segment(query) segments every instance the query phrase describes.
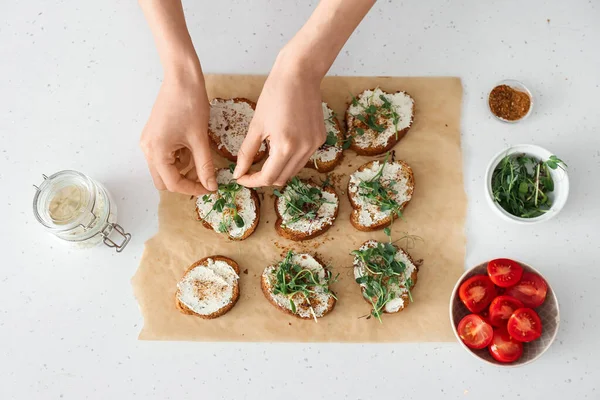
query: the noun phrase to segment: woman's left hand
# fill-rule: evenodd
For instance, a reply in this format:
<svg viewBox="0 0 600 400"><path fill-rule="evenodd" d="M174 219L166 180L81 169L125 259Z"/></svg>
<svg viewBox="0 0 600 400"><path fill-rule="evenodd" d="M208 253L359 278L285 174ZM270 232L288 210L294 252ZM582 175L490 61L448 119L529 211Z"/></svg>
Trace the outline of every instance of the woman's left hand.
<svg viewBox="0 0 600 400"><path fill-rule="evenodd" d="M247 187L282 186L305 166L310 157L326 141L326 136L320 87L321 77L301 67L300 63L287 61L285 56L280 55L266 81L257 103L256 111L250 125L248 133L239 151L237 165L233 175L240 184ZM264 139L269 141L269 156L260 171L253 173L248 173L254 157Z"/></svg>

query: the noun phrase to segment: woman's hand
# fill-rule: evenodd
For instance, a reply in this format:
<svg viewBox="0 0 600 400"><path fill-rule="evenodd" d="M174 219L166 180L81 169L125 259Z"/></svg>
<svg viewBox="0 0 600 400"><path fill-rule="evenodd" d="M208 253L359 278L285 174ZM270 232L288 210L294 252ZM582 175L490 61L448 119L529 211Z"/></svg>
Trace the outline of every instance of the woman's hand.
<svg viewBox="0 0 600 400"><path fill-rule="evenodd" d="M140 145L146 157L155 186L160 190L166 190L192 195L197 195L216 190L217 186L212 158L210 151L208 135L209 104L202 76L166 76L161 87L148 121L142 133ZM187 165L185 158L191 152L200 183L182 176L181 172Z"/></svg>
<svg viewBox="0 0 600 400"><path fill-rule="evenodd" d="M248 133L239 151L237 165L233 175L240 184L249 187L257 187L274 185L282 186L303 168L311 156L326 140L320 88L321 77L301 68L298 63L287 61L285 57L280 55L266 81L257 103L256 111L250 125ZM254 157L264 139L269 141L269 156L260 171L250 174L248 172Z"/></svg>
<svg viewBox="0 0 600 400"><path fill-rule="evenodd" d="M364 16L376 0L321 0L308 21L281 52L264 86L247 136L238 154L238 164L234 173L240 184L250 187L285 184L288 179L302 169L312 154L326 139L326 135L321 103L320 82L332 64L342 47ZM197 78L193 80L165 78L151 115L142 135L141 143L157 188L197 195L217 188L207 132L209 115L209 107L199 62L186 26L181 1L139 0L152 31L166 76L179 77L178 71L197 72L185 75ZM182 176L178 155L186 148L191 151L201 184ZM260 172L248 174L253 158L264 139L269 139L270 153Z"/></svg>

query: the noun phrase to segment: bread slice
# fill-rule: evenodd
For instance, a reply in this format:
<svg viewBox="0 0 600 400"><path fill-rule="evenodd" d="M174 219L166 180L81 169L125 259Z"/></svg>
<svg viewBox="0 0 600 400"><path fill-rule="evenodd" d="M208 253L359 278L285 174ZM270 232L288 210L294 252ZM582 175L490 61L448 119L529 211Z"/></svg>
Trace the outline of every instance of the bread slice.
<svg viewBox="0 0 600 400"><path fill-rule="evenodd" d="M213 147L217 153L231 161L236 162L239 150L246 135L253 117L256 104L248 99L242 98L224 99L216 98L210 101L210 116L208 130L210 140ZM263 142L253 160L253 164L260 161L267 155L267 144Z"/></svg>
<svg viewBox="0 0 600 400"><path fill-rule="evenodd" d="M377 155L382 154L393 148L412 126L414 115L414 100L408 93L401 91L391 94L383 91L378 87L371 90L366 90L356 97L347 109L346 114L347 133L350 137L350 148L360 155ZM369 112L369 107L373 107L374 112Z"/></svg>
<svg viewBox="0 0 600 400"><path fill-rule="evenodd" d="M339 198L332 186L322 187L309 180L302 180L294 177L284 188L280 195L275 199L275 210L277 217L275 225L276 230L279 235L285 238L296 241L301 241L313 238L322 234L328 230L333 224L338 214L339 208ZM299 192L307 193L312 190L315 191L314 198L318 203L305 203L301 205ZM305 214L300 216L296 212L298 204ZM314 215L306 215L306 213L311 213Z"/></svg>
<svg viewBox="0 0 600 400"><path fill-rule="evenodd" d="M264 271L261 277L261 287L264 295L271 304L282 311L288 314L301 319L315 319L323 317L334 309L337 300L335 295L329 288L328 281L331 275L320 260L308 254L293 254L289 253L285 260L278 264L267 267ZM308 286L310 290L316 292L309 294L307 298L301 293L297 293L292 297L296 310L294 312L291 306L289 297L280 293L275 294L275 287L277 283L277 273L286 260L293 265L298 265L301 269L305 269L310 271L318 277L320 283L325 284L326 287L316 286ZM288 275L286 279L291 279Z"/></svg>
<svg viewBox="0 0 600 400"><path fill-rule="evenodd" d="M342 160L343 156L343 147L345 136L340 124L333 110L324 102L322 102L325 126L327 135L327 140L310 158L305 167L315 169L319 172L324 173L332 171ZM330 142L334 140L333 144Z"/></svg>
<svg viewBox="0 0 600 400"><path fill-rule="evenodd" d="M352 208L350 220L355 228L362 231L371 231L382 229L390 224L397 218L397 214L391 210L382 211L380 205L374 203L373 200L363 195L367 192L360 187L361 182L372 181L383 166L383 172L379 180L383 186L388 189L389 197L398 204L400 211L404 209L411 199L414 191L414 176L411 167L403 161L380 161L376 160L367 163L358 168L350 177L347 192Z"/></svg>
<svg viewBox="0 0 600 400"><path fill-rule="evenodd" d="M409 290L413 289L417 282L417 276L419 268L406 251L392 244L386 243L385 245L390 245L397 250L393 258L407 266L403 274L398 278L398 283L392 282L386 278L383 279L388 291L394 294L393 299L386 304L383 309L383 313L396 313L405 309L410 302ZM366 268L362 259L356 256L354 257L354 272L355 280L365 275L375 276ZM361 246L359 250L374 248L381 243L374 240L368 240ZM365 284L360 284L362 294L365 301L372 305L371 299L365 294ZM376 304L376 297L372 301ZM370 261L378 262L378 259Z"/></svg>
<svg viewBox="0 0 600 400"><path fill-rule="evenodd" d="M197 316L204 319L213 319L221 316L231 310L238 300L240 295L239 282L240 269L237 263L233 260L224 256L216 255L199 260L190 266L178 284L175 299L177 309L184 314Z"/></svg>
<svg viewBox="0 0 600 400"><path fill-rule="evenodd" d="M260 205L259 198L254 190L239 185L234 195L234 203L236 207L235 211L231 208L225 206L221 212L213 208L219 199L228 199L227 195L227 191L222 189L225 185L235 184L232 173L229 169L218 169L216 178L219 185L219 191L210 194L197 197L196 202L196 211L197 217L207 229L213 230L219 233L226 233L231 240L244 240L254 232L258 225L260 217ZM243 219L244 223L242 227L237 227L234 217L235 212Z"/></svg>

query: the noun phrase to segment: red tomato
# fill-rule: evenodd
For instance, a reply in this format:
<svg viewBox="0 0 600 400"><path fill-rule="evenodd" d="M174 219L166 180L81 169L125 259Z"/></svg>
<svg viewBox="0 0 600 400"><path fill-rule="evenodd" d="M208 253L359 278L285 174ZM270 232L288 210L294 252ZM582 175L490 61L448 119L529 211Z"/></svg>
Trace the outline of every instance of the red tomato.
<svg viewBox="0 0 600 400"><path fill-rule="evenodd" d="M504 295L502 295L495 298L490 305L489 312L489 322L494 326L499 327L506 326L508 320L515 310L525 307L522 302L512 297Z"/></svg>
<svg viewBox="0 0 600 400"><path fill-rule="evenodd" d="M478 315L474 314L469 314L462 319L457 326L457 330L461 339L469 348L476 349L482 349L489 345L492 339L493 333L493 328Z"/></svg>
<svg viewBox="0 0 600 400"><path fill-rule="evenodd" d="M475 275L462 283L459 289L459 296L461 300L469 310L474 313L478 313L484 310L489 305L496 295L495 287L489 277L485 275Z"/></svg>
<svg viewBox="0 0 600 400"><path fill-rule="evenodd" d="M507 329L512 338L521 342L530 342L540 337L542 332L542 323L537 313L533 310L529 308L518 308L511 316L508 321Z"/></svg>
<svg viewBox="0 0 600 400"><path fill-rule="evenodd" d="M488 275L494 284L500 287L506 288L514 285L520 280L523 273L523 269L519 263L509 259L497 259L489 261L487 268Z"/></svg>
<svg viewBox="0 0 600 400"><path fill-rule="evenodd" d="M478 314L486 323L491 324L489 311L488 310L484 310Z"/></svg>
<svg viewBox="0 0 600 400"><path fill-rule="evenodd" d="M493 335L491 343L489 347L489 351L493 358L500 362L507 363L513 362L519 359L523 352L523 344L520 342L513 339L504 327L499 329L495 329Z"/></svg>
<svg viewBox="0 0 600 400"><path fill-rule="evenodd" d="M547 285L543 278L534 273L524 272L520 281L515 285L507 289L505 293L507 295L515 298L523 303L525 307L534 308L540 306L544 302L547 292Z"/></svg>

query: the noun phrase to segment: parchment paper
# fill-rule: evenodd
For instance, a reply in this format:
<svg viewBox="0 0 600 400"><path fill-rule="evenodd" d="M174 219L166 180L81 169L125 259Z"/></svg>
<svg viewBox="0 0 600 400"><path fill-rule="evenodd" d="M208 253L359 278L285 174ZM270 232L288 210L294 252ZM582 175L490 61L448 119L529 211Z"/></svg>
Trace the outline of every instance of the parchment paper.
<svg viewBox="0 0 600 400"><path fill-rule="evenodd" d="M408 233L423 238L408 249L406 239L397 243L407 249L414 259L424 259L413 292L414 302L400 313L383 315L383 325L373 318L365 318L370 310L353 278L351 251L368 239L387 240L382 231L368 233L356 231L349 222L350 205L346 193L348 174L375 157L360 157L350 150L345 151L342 165L334 170L334 181L341 203L339 215L333 227L324 235L303 243L296 243L277 236L274 227L275 221L272 190L262 189L260 223L254 234L242 242L234 242L203 227L194 214L194 200L184 195L162 193L159 208L159 232L147 242L139 268L131 281L145 321L139 339L150 340L345 342L402 342L453 341L448 314L448 303L452 288L464 268L465 245L464 226L466 210L466 197L463 186L460 126L462 87L459 78L335 77L326 77L322 85L323 98L342 118L351 95L378 86L387 91L405 90L415 98L416 113L413 127L395 148L397 158L405 161L413 168L415 179L414 196L404 212L404 219L393 224L393 238L399 238ZM264 297L260 288L260 275L265 267L281 259L287 249L317 254L336 273L340 274L339 281L332 286L339 298L334 311L317 322L297 319L274 308ZM177 312L174 300L176 285L189 265L203 257L218 254L237 260L243 272L240 278L241 296L236 306L227 314L214 320L204 320ZM245 97L257 101L265 78L261 76L209 75L206 80L209 97ZM326 177L306 168L301 177ZM214 155L217 165L228 166L226 160Z"/></svg>

